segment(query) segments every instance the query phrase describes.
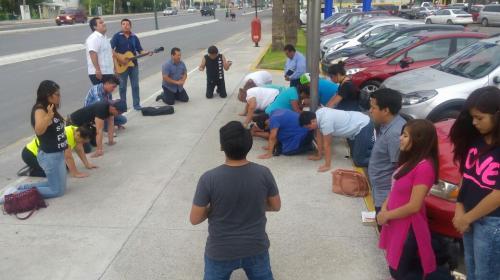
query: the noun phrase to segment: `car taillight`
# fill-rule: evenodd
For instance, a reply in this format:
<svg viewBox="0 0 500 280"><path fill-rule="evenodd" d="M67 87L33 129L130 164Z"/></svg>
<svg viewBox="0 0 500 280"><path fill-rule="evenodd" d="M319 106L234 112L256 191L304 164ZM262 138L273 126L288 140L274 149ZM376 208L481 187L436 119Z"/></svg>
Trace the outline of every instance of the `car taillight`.
<svg viewBox="0 0 500 280"><path fill-rule="evenodd" d="M441 198L446 200L455 202L458 196L459 190L458 186L454 184L439 180L439 182L432 187L430 191L430 194Z"/></svg>

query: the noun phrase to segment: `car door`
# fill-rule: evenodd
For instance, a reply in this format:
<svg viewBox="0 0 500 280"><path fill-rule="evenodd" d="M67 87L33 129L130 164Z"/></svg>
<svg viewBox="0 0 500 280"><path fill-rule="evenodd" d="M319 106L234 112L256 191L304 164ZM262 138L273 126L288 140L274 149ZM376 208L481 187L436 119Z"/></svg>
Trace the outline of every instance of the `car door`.
<svg viewBox="0 0 500 280"><path fill-rule="evenodd" d="M414 47L392 60L390 64L395 66L393 75L411 70L417 69L428 66L433 65L439 62L444 58L449 56L450 52L450 49L452 45L453 39L449 38L444 38L446 39L441 39L429 41ZM399 62L404 58L412 58L413 62L406 68L402 68Z"/></svg>
<svg viewBox="0 0 500 280"><path fill-rule="evenodd" d="M493 18L493 23L496 24L500 24L500 5L496 5L498 6L494 6L492 10L490 12L492 20Z"/></svg>
<svg viewBox="0 0 500 280"><path fill-rule="evenodd" d="M440 22L438 23L443 23L443 24L447 22L447 20L451 19L451 12L448 10L444 10L443 9L442 14L440 17Z"/></svg>

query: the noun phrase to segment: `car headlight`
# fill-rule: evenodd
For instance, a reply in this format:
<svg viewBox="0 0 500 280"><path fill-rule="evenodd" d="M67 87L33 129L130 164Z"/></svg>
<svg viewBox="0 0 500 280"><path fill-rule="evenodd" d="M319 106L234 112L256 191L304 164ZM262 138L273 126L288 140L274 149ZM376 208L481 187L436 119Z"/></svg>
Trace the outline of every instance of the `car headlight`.
<svg viewBox="0 0 500 280"><path fill-rule="evenodd" d="M352 69L347 69L346 71L346 75L353 75L360 72L365 70L367 68L350 68Z"/></svg>
<svg viewBox="0 0 500 280"><path fill-rule="evenodd" d="M451 201L456 201L457 196L458 198L459 189L457 185L440 180L439 181L439 182L432 187L430 191L430 194L443 199Z"/></svg>
<svg viewBox="0 0 500 280"><path fill-rule="evenodd" d="M430 99L437 95L439 93L435 90L425 90L423 91L419 91L403 95L402 101L403 105L413 105L421 103Z"/></svg>

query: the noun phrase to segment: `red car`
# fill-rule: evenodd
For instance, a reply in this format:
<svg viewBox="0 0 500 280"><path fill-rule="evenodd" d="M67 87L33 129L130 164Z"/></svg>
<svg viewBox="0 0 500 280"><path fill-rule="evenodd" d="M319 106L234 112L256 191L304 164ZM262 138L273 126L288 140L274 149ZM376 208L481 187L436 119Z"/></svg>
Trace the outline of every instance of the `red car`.
<svg viewBox="0 0 500 280"><path fill-rule="evenodd" d="M426 210L430 228L431 231L447 237L457 239L461 238L461 234L456 231L452 223L452 220L454 215L456 199L459 191L458 187L461 177L458 166L453 160L453 147L449 138L449 132L455 120L448 120L434 124L438 135L439 155L439 183L432 188L429 195L425 199Z"/></svg>
<svg viewBox="0 0 500 280"><path fill-rule="evenodd" d="M353 83L360 88L363 94L368 94L378 89L384 80L399 73L436 64L445 58L459 50L481 39L489 37L487 34L471 32L425 32L397 40L371 53L350 58L345 61L345 67L347 74L351 76ZM417 83L426 81L414 81Z"/></svg>
<svg viewBox="0 0 500 280"><path fill-rule="evenodd" d="M80 9L71 8L67 8L65 9L60 11L60 14L56 17L55 21L57 25L65 24L86 23L87 21L87 17L84 10Z"/></svg>
<svg viewBox="0 0 500 280"><path fill-rule="evenodd" d="M339 32L343 32L347 27L361 20L369 17L384 16L388 16L390 15L388 11L371 11L373 12L359 13L350 13L340 17L330 25L322 28L321 33L320 31L320 36L323 36Z"/></svg>

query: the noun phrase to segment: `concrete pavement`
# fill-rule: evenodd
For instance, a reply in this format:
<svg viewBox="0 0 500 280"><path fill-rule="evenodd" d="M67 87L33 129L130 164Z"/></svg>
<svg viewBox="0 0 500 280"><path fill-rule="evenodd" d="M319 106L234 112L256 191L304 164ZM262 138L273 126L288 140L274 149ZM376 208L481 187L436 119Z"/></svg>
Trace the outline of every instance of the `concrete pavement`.
<svg viewBox="0 0 500 280"><path fill-rule="evenodd" d="M216 44L234 64L226 74L228 98L208 100L204 96L205 74L195 70L201 59L202 53L184 59L190 73L186 86L190 99L189 103L175 105L175 115L152 117L143 117L135 111L128 114L129 122L125 131L119 133L116 146L105 146L105 156L92 161L100 167L91 173L91 177L83 179L69 179L67 193L62 197L48 200L49 207L38 212L27 221L19 221L9 216L0 216L0 279L83 279L117 279L201 279L203 274L203 254L207 231L207 222L195 227L190 224L188 218L197 181L203 172L222 163L224 158L218 144L218 129L230 120L241 119L238 115L244 105L235 99L238 87L263 48L254 48L249 36L243 41L241 33ZM384 257L377 247L377 238L374 228L361 225L360 212L365 208L363 200L339 196L331 192L331 175L316 173L319 163L307 161L306 156L277 157L267 160L257 160L265 141L255 140L249 159L269 167L276 178L282 199L282 211L268 214L267 230L271 243L270 255L275 279L388 279ZM0 173L12 174L21 164L20 154L22 142L0 151ZM160 88L160 72L140 81L145 105L156 104L153 99ZM341 139L335 139L333 168L350 168L351 162L343 157L348 154L345 144ZM270 43L270 24L264 27L263 45ZM280 74L273 73L274 83L286 84ZM243 272L237 271L231 279L246 279ZM0 187L13 182L13 180L0 180Z"/></svg>

